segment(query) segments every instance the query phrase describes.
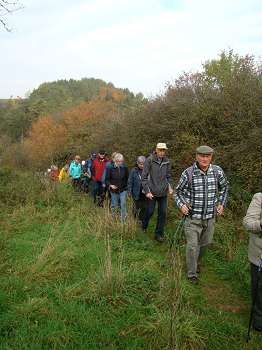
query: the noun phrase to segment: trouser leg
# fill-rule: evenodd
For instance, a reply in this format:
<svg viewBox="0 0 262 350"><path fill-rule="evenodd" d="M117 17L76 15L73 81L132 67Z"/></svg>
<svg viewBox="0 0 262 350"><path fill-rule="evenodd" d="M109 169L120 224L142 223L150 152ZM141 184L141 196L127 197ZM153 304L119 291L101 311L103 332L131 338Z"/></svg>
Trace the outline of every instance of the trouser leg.
<svg viewBox="0 0 262 350"><path fill-rule="evenodd" d="M152 216L153 215L156 203L156 200L154 196L152 200L148 199L147 198L146 207L145 215L143 219L142 226L143 229L147 229L149 222L149 221Z"/></svg>
<svg viewBox="0 0 262 350"><path fill-rule="evenodd" d="M200 249L199 240L200 235L202 231L202 220L187 218L185 222L185 234L187 243L186 244L186 253L187 273L188 277L193 277L193 276L197 277L197 266Z"/></svg>
<svg viewBox="0 0 262 350"><path fill-rule="evenodd" d="M98 190L98 182L97 181L93 181L93 196L94 202L95 204Z"/></svg>
<svg viewBox="0 0 262 350"><path fill-rule="evenodd" d="M122 191L124 192L121 192L119 196L120 198L120 205L121 217L121 221L124 222L125 222L127 214L126 203L126 201L127 191Z"/></svg>
<svg viewBox="0 0 262 350"><path fill-rule="evenodd" d="M140 208L138 216L140 221L143 222L144 216L145 216L146 206L146 198L144 194L141 194L140 197L139 202Z"/></svg>
<svg viewBox="0 0 262 350"><path fill-rule="evenodd" d="M215 224L215 220L213 217L212 219L202 220L203 229L202 230L200 237L200 241L199 243L200 245L199 260L204 256L207 250L208 246L212 243L213 239Z"/></svg>
<svg viewBox="0 0 262 350"><path fill-rule="evenodd" d="M120 198L119 193L117 193L111 192L111 208L113 215L115 214L119 207L119 202Z"/></svg>
<svg viewBox="0 0 262 350"><path fill-rule="evenodd" d="M167 196L163 196L165 197L157 197L158 207L157 226L156 224L155 235L158 236L163 236L164 234L164 228L166 219L167 201Z"/></svg>
<svg viewBox="0 0 262 350"><path fill-rule="evenodd" d="M258 270L258 266L255 265L251 263L251 288L252 302L256 301L255 302L253 316L253 326L257 328L262 328L262 280L261 271L259 274Z"/></svg>

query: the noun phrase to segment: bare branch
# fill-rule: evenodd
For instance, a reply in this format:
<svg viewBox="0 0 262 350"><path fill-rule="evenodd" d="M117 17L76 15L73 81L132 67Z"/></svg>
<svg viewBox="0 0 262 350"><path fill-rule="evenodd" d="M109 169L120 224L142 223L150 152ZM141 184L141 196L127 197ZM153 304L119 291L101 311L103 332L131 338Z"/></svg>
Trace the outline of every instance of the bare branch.
<svg viewBox="0 0 262 350"><path fill-rule="evenodd" d="M11 32L11 30L8 25L7 20L6 22L5 16L21 9L25 7L23 5L19 3L21 1L19 0L14 1L4 0L0 0L0 25L2 25L6 31Z"/></svg>

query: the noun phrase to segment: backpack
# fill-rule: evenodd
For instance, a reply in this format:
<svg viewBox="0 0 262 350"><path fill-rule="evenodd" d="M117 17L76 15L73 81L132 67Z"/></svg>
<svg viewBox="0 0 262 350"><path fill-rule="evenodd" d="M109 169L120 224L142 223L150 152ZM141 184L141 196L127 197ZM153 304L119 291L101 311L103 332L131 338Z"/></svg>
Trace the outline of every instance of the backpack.
<svg viewBox="0 0 262 350"><path fill-rule="evenodd" d="M191 192L192 188L192 183L193 175L194 165L190 166L190 167L186 169L186 171L188 178L188 184ZM214 172L214 174L216 182L216 190L218 193L218 167L216 165L212 165Z"/></svg>

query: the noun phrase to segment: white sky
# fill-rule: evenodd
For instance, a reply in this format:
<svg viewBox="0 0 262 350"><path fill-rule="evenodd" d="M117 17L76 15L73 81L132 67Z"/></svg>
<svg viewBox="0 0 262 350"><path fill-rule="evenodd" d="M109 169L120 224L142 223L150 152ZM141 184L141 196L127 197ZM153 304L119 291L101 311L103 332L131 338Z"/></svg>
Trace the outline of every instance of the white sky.
<svg viewBox="0 0 262 350"><path fill-rule="evenodd" d="M84 0L21 0L25 7L6 18L13 30L10 34L0 27L0 98L7 98L11 96L24 96L26 92L31 91L43 82L52 81L59 79L78 79L86 77L100 78L119 87L128 88L134 92L142 92L148 96L160 93L164 90L166 82L171 82L185 71L194 71L201 68L201 64L210 59L216 58L222 50L232 49L240 55L251 54L260 60L262 51L262 0L256 0Z"/></svg>

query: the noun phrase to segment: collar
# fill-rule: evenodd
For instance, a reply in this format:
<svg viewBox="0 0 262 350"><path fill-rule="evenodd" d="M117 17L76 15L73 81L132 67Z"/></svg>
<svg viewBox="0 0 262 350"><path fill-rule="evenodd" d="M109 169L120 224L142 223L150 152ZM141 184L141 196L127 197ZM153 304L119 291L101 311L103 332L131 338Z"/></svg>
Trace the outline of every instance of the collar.
<svg viewBox="0 0 262 350"><path fill-rule="evenodd" d="M212 172L213 171L213 167L212 164L210 164L208 169L206 170L208 171L204 171L199 168L201 167L199 167L197 162L196 161L193 165L194 169L194 173L195 172L199 174L207 174Z"/></svg>

